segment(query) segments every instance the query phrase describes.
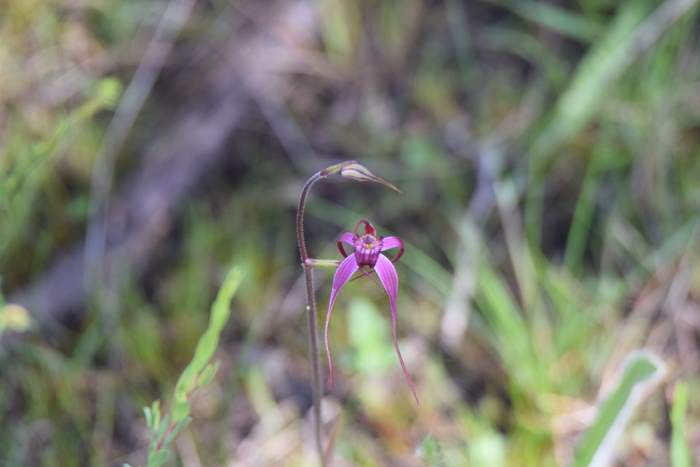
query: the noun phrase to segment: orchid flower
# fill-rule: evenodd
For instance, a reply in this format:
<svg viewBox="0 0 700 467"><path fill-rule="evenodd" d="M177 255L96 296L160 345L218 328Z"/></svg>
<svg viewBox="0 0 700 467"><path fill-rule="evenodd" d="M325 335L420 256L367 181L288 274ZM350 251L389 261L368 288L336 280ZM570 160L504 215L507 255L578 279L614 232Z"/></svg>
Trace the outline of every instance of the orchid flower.
<svg viewBox="0 0 700 467"><path fill-rule="evenodd" d="M393 343L398 359L415 400L419 403L414 384L407 370L398 345L396 328L397 316L398 275L393 264L401 257L404 251L403 241L397 236L379 237L371 223L363 219L357 223L353 232L346 232L341 234L337 242L338 251L345 257L338 266L334 274L328 308L326 316L324 337L329 369L329 384L333 386L333 363L329 343L329 325L335 302L340 291L346 283L350 281L355 272L361 271L357 278L376 272L379 279L388 296L391 310L392 334ZM381 252L397 248L398 252L390 259ZM355 250L348 254L345 249L344 244L351 246ZM358 230L364 224L364 234L359 234Z"/></svg>

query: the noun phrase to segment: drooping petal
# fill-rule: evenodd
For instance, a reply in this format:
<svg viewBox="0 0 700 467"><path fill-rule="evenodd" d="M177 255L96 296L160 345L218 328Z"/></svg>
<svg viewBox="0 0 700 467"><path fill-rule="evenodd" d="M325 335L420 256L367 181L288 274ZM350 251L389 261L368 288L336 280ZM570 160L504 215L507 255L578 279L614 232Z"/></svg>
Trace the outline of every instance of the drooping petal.
<svg viewBox="0 0 700 467"><path fill-rule="evenodd" d="M395 263L401 257L404 252L404 246L403 241L399 237L393 236L382 237L382 246L381 251L384 251L395 248L399 248L398 253L390 260Z"/></svg>
<svg viewBox="0 0 700 467"><path fill-rule="evenodd" d="M419 404L419 400L416 393L415 386L407 370L398 345L396 325L397 319L397 308L396 301L398 293L398 276L395 268L391 261L384 255L380 254L376 264L374 268L389 298L391 311L392 331L392 340L400 363L403 371L417 404Z"/></svg>
<svg viewBox="0 0 700 467"><path fill-rule="evenodd" d="M349 256L348 255L345 250L343 244L344 243L354 247L354 243L356 235L351 232L345 232L339 236L337 243L337 247L340 253L345 257Z"/></svg>
<svg viewBox="0 0 700 467"><path fill-rule="evenodd" d="M332 357L329 344L329 325L335 301L342 287L349 281L351 277L359 267L355 259L354 255L350 255L343 260L335 271L333 279L331 292L326 316L324 334L324 339L328 362L329 370L329 385L333 387L333 368Z"/></svg>

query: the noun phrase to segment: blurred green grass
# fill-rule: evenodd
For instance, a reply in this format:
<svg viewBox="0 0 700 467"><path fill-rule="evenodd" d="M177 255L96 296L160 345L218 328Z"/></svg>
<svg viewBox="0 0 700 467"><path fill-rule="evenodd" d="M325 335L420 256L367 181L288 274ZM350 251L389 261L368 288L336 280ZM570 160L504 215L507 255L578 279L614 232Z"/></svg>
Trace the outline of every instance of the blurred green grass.
<svg viewBox="0 0 700 467"><path fill-rule="evenodd" d="M617 454L624 465L698 464L698 336L700 181L700 86L697 8L690 8L646 48L636 49L642 29L659 20L660 1L517 2L504 0L427 2L387 0L372 2L317 1L318 41L308 53L324 72L287 76L294 89L277 114L296 123L315 150L357 159L401 188L401 196L342 182L322 184L309 202L307 229L313 256L334 258L334 237L364 216L408 243L400 264L399 320L401 345L423 403L413 406L388 340L388 303L376 285L357 280L339 299L331 333L341 378L323 409L337 420L337 465L539 466L568 464L623 370L627 355L643 347L658 355L670 369L667 379L641 403L620 441ZM295 199L306 175L334 161L306 154L311 170L291 164L283 131L255 113L231 136L234 165L215 172L180 207L174 228L144 276L127 276L119 284L117 321L105 328L110 298L95 292L83 318L57 330L35 322L27 329L0 329L0 465L144 465L148 439L141 409L160 397L164 407L207 324L208 310L229 263L248 271L215 357L221 364L216 378L192 403L193 424L174 442L176 465L310 465L314 458L307 412L310 404L301 283L293 227ZM68 249L83 242L90 200L90 175L115 104L166 4L144 1L8 0L0 17L0 279L5 299L37 280ZM196 9L117 164L117 184L128 180L155 132L171 117L173 105L207 65L196 47L215 49L221 37L210 27L230 14L241 18L243 30L266 30L256 8L237 2L209 2ZM318 273L319 309L326 309L331 273Z"/></svg>

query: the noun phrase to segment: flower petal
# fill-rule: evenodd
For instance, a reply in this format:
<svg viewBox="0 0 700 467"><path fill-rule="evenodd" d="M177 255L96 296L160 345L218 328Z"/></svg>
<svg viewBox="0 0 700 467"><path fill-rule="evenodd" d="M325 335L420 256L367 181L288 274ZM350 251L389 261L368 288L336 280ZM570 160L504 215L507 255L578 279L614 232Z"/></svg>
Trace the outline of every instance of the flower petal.
<svg viewBox="0 0 700 467"><path fill-rule="evenodd" d="M336 270L334 275L325 324L324 335L324 339L328 362L329 370L329 385L333 387L333 368L332 357L329 344L329 325L335 301L339 292L359 267L355 259L354 255L350 255L342 261Z"/></svg>
<svg viewBox="0 0 700 467"><path fill-rule="evenodd" d="M404 252L404 246L403 241L398 237L394 236L382 237L382 247L381 251L385 251L389 249L399 248L399 251L394 258L391 259L392 262L396 262L401 257Z"/></svg>
<svg viewBox="0 0 700 467"><path fill-rule="evenodd" d="M342 244L345 243L349 245L354 247L354 242L356 235L351 232L345 232L339 236L337 243L337 247L339 251L344 257L348 256Z"/></svg>
<svg viewBox="0 0 700 467"><path fill-rule="evenodd" d="M400 363L403 371L417 404L419 404L419 400L416 393L415 386L407 370L398 346L396 326L397 316L397 308L396 301L398 293L398 276L394 266L390 260L385 255L380 254L377 262L374 268L389 298L391 310L392 330L392 340Z"/></svg>

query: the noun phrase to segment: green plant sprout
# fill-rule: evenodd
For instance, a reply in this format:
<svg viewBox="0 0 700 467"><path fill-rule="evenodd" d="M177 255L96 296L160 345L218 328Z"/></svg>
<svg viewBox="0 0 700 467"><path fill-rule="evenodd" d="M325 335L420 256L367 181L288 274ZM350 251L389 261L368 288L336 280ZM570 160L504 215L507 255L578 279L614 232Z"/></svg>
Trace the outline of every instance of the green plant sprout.
<svg viewBox="0 0 700 467"><path fill-rule="evenodd" d="M154 401L152 405L143 409L148 428L150 440L146 467L160 467L164 465L170 454L170 446L175 437L187 427L191 420L190 414L192 397L195 392L201 389L211 382L217 371L219 365L210 362L218 345L220 334L230 315L230 304L244 276L242 270L238 267L233 267L227 274L212 306L209 325L197 344L193 358L181 374L175 387L173 403L169 414L162 415L159 400Z"/></svg>

